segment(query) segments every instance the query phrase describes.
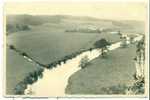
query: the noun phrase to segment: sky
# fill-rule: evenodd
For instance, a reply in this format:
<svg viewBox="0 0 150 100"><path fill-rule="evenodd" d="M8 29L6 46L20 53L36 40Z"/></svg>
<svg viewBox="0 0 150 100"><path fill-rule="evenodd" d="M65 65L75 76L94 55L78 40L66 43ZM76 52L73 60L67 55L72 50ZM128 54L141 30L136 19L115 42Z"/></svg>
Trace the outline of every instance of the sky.
<svg viewBox="0 0 150 100"><path fill-rule="evenodd" d="M122 0L115 2L94 1L96 2L68 2L70 1L62 2L46 2L48 1L42 2L7 2L5 5L4 13L7 14L23 14L40 15L65 15L84 16L89 16L104 19L123 20L145 20L147 15L147 6L146 2L133 2L134 0L131 2L119 2ZM107 1L109 0L105 0ZM141 1L143 0L139 0Z"/></svg>

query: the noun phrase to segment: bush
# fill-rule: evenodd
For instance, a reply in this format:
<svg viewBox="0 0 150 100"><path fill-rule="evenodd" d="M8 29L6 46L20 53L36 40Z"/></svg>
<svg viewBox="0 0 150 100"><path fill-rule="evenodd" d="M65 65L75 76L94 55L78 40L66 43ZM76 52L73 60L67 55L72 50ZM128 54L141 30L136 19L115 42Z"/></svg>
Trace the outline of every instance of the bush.
<svg viewBox="0 0 150 100"><path fill-rule="evenodd" d="M144 94L145 90L144 87L145 87L143 79L142 81L138 81L133 84L134 85L130 87L133 93L136 94Z"/></svg>
<svg viewBox="0 0 150 100"><path fill-rule="evenodd" d="M22 29L20 30L30 30L30 27L27 25L22 25Z"/></svg>
<svg viewBox="0 0 150 100"><path fill-rule="evenodd" d="M14 47L14 45L10 45L9 48L13 50L17 48Z"/></svg>
<svg viewBox="0 0 150 100"><path fill-rule="evenodd" d="M57 62L58 65L61 65L61 62L63 61L59 60Z"/></svg>
<svg viewBox="0 0 150 100"><path fill-rule="evenodd" d="M29 75L25 77L23 81L17 84L15 88L15 94L20 94L18 95L24 94L24 90L26 89L28 84L32 84L38 80L38 77L42 77L43 76L42 72L45 70L42 68L38 68L40 69L33 71L35 72L31 72L28 74Z"/></svg>
<svg viewBox="0 0 150 100"><path fill-rule="evenodd" d="M21 56L29 56L24 52L20 53L23 55Z"/></svg>
<svg viewBox="0 0 150 100"><path fill-rule="evenodd" d="M88 56L86 56L81 59L79 67L84 68L88 65L89 60Z"/></svg>
<svg viewBox="0 0 150 100"><path fill-rule="evenodd" d="M36 81L38 80L38 75L37 71L33 71L35 72L30 72L29 74L25 79L25 80L28 84L32 84Z"/></svg>
<svg viewBox="0 0 150 100"><path fill-rule="evenodd" d="M15 94L19 95L23 95L24 93L24 91L27 87L26 83L22 82L18 83L20 84L17 84L14 90L15 90Z"/></svg>
<svg viewBox="0 0 150 100"><path fill-rule="evenodd" d="M33 77L29 76L28 76L24 79L25 83L29 84L33 84L34 82Z"/></svg>
<svg viewBox="0 0 150 100"><path fill-rule="evenodd" d="M90 51L91 51L94 49L92 48L87 49Z"/></svg>
<svg viewBox="0 0 150 100"><path fill-rule="evenodd" d="M45 68L52 69L52 64L49 64L45 66L47 67Z"/></svg>

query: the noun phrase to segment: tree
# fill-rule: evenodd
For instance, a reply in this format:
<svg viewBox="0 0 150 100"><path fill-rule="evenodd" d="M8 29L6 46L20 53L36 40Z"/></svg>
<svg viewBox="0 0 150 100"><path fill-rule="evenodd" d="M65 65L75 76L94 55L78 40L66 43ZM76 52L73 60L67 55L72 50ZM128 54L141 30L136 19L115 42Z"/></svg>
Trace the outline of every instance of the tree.
<svg viewBox="0 0 150 100"><path fill-rule="evenodd" d="M107 40L103 38L99 40L94 43L94 46L97 48L101 48L101 53L102 57L105 57L106 53L105 51L109 48L106 47L111 44L107 41L105 41Z"/></svg>
<svg viewBox="0 0 150 100"><path fill-rule="evenodd" d="M15 94L19 95L23 95L24 94L24 90L27 88L27 85L22 81L20 82L16 85L14 89L15 93Z"/></svg>
<svg viewBox="0 0 150 100"><path fill-rule="evenodd" d="M136 78L139 80L143 78L144 78L144 73L145 59L145 45L144 36L143 39L139 41L136 47L137 47L136 54L135 65L136 63Z"/></svg>
<svg viewBox="0 0 150 100"><path fill-rule="evenodd" d="M44 69L42 68L38 68L37 72L37 76L41 78L43 77L43 73Z"/></svg>
<svg viewBox="0 0 150 100"><path fill-rule="evenodd" d="M79 67L84 68L86 67L89 61L89 60L88 56L85 56L81 59Z"/></svg>
<svg viewBox="0 0 150 100"><path fill-rule="evenodd" d="M143 35L143 38L137 43L136 48L137 46L137 51L140 50L144 50L145 48L145 37Z"/></svg>

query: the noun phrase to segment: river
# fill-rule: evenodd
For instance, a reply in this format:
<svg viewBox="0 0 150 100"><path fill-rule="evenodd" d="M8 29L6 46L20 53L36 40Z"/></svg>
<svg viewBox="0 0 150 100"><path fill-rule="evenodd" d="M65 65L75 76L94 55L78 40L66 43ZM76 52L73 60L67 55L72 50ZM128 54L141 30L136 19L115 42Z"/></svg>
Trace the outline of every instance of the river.
<svg viewBox="0 0 150 100"><path fill-rule="evenodd" d="M52 69L47 69L45 68L43 72L43 78L39 78L37 82L33 83L32 85L28 85L26 90L24 92L25 95L40 96L40 97L51 96L66 96L65 91L66 85L67 87L69 77L81 69L79 66L81 59L86 56L89 58L89 61L94 59L101 55L100 49L95 49L91 51L86 51L77 56L76 57L69 60L64 64L65 63L61 63L61 65L58 65ZM118 42L113 44L108 47L108 50L112 50L116 49L120 47L122 42ZM137 36L139 37L134 38L134 41L138 41L141 40L142 36ZM130 43L128 42L127 42L128 44Z"/></svg>

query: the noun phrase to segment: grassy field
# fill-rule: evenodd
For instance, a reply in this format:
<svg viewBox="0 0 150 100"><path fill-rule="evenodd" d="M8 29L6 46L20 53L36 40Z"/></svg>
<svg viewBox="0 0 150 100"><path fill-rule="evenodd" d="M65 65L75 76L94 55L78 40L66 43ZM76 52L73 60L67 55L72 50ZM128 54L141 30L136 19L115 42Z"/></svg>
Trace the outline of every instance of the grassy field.
<svg viewBox="0 0 150 100"><path fill-rule="evenodd" d="M10 44L14 45L17 49L22 51L28 54L29 56L43 64L48 64L61 58L65 56L83 49L87 49L88 48L93 47L94 42L102 38L107 38L105 39L111 42L115 42L120 41L120 39L118 35L114 35L109 33L87 33L89 34L78 32L65 32L66 29L79 28L86 28L90 26L94 26L94 27L110 29L119 30L126 32L135 32L137 31L142 32L143 28L133 28L136 26L142 26L143 24L135 21L128 23L125 22L127 21L122 22L109 20L101 20L89 17L79 17L58 15L52 16L42 16L22 15L16 15L12 16L8 16L7 18L7 22L6 23L11 25L13 30L9 30L9 34L7 36L7 43ZM23 79L27 73L31 72L37 68L36 66L28 62L22 57L16 54L16 52L7 49L7 64L6 68L7 92L8 94L12 94L14 93L12 89L16 86L15 85ZM21 25L26 25L30 27L30 29L25 31L20 31L14 26L18 24ZM77 80L81 80L77 76ZM117 50L115 54L118 54ZM91 66L94 66L94 62L93 65ZM80 77L80 72L79 75ZM81 88L82 90L82 85Z"/></svg>
<svg viewBox="0 0 150 100"><path fill-rule="evenodd" d="M120 40L119 36L106 33L99 34L97 33L93 34L79 33L65 33L64 30L58 30L54 31L56 28L52 30L53 29L48 29L48 27L42 27L42 25L40 29L35 28L35 29L29 31L25 31L17 33L13 33L12 35L8 36L7 41L9 44L13 44L16 48L25 52L38 61L44 64L48 64L65 56L80 50L82 49L86 49L92 47L93 47L94 42L102 38L106 38L108 41L112 42L116 42Z"/></svg>
<svg viewBox="0 0 150 100"><path fill-rule="evenodd" d="M109 52L107 58L104 58L106 59L100 57L90 62L90 63L86 68L79 71L70 77L69 82L69 83L66 89L66 93L71 94L105 94L105 92L101 89L104 88L105 88L113 86L128 84L133 81L133 75L135 72L135 68L134 64L133 59L135 56L135 51L136 49L134 45L129 46L131 47L124 48L120 48Z"/></svg>
<svg viewBox="0 0 150 100"><path fill-rule="evenodd" d="M33 71L37 69L36 65L35 65L31 63L26 61L23 57L19 55L15 52L11 50L10 51L7 47L7 51L6 54L7 52L6 58L7 56L6 67L7 65L6 70L6 94L10 95L14 94L14 89L17 84L18 83L24 79L26 75L27 77L28 73Z"/></svg>

